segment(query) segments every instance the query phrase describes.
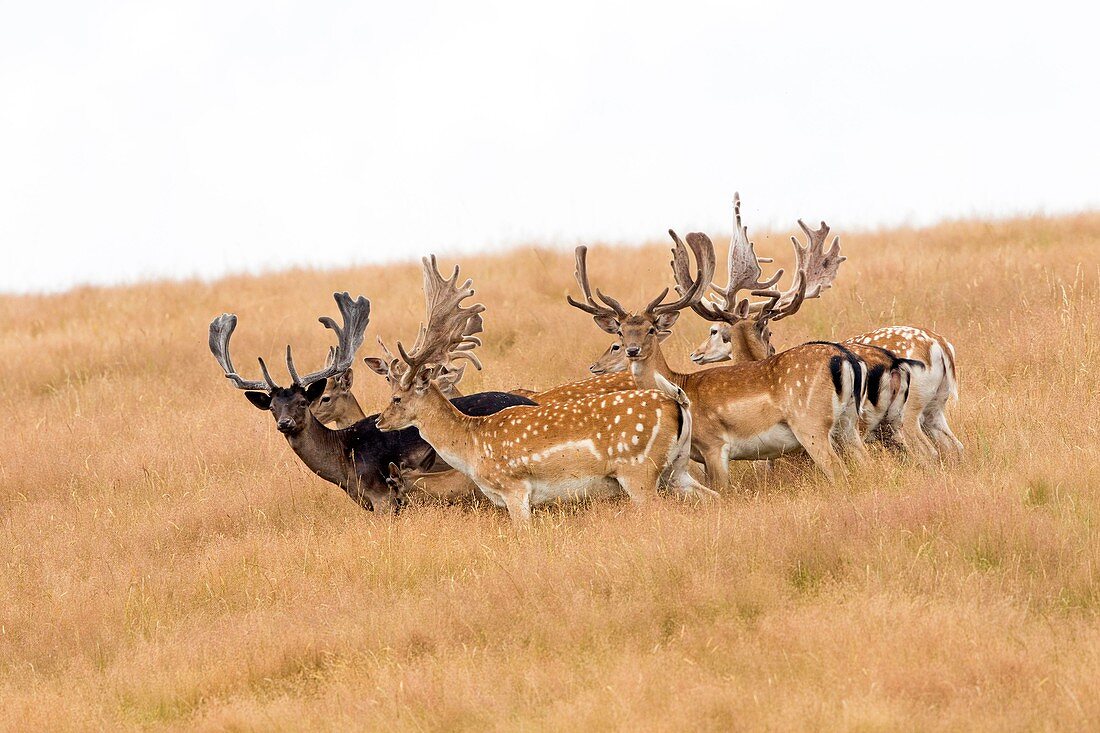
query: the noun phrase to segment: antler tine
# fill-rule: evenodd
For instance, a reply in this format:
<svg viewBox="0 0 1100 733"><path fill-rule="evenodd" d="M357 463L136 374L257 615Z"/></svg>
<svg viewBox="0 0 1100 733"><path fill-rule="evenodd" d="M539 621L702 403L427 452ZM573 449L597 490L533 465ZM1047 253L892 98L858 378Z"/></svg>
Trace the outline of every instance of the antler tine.
<svg viewBox="0 0 1100 733"><path fill-rule="evenodd" d="M576 269L574 275L585 299L583 303L573 299L571 295L567 295L567 303L593 316L605 316L617 318L626 317L628 314L618 301L604 294L597 288L595 293L607 306L601 305L594 300L588 278L586 260L588 248L584 245L579 245L575 250Z"/></svg>
<svg viewBox="0 0 1100 733"><path fill-rule="evenodd" d="M258 357L258 361L265 381L267 389L272 390L277 389L277 385L272 378L262 357Z"/></svg>
<svg viewBox="0 0 1100 733"><path fill-rule="evenodd" d="M332 294L341 313L343 325L338 327L332 318L322 317L318 320L337 334L338 340L334 357L319 371L307 374L295 380L295 384L305 387L343 372L352 366L356 353L363 343L364 335L370 316L370 301L361 295L354 299L346 292ZM292 376L296 377L289 346L287 352L287 364Z"/></svg>
<svg viewBox="0 0 1100 733"><path fill-rule="evenodd" d="M213 320L210 325L208 342L210 350L228 378L240 389L247 390L269 390L276 387L264 368L265 377L268 381L250 380L243 379L237 372L233 366L229 350L229 343L237 324L237 315L224 313Z"/></svg>
<svg viewBox="0 0 1100 733"><path fill-rule="evenodd" d="M381 337L376 337L377 342L382 351L387 363L392 362L396 357L390 350L384 342Z"/></svg>
<svg viewBox="0 0 1100 733"><path fill-rule="evenodd" d="M772 291L766 293L757 291L756 295L767 295L770 299L763 304L756 321L764 325L768 320L777 321L795 314L799 309L802 303L807 296L807 280L801 269L796 275L796 279L792 289L784 292Z"/></svg>
<svg viewBox="0 0 1100 733"><path fill-rule="evenodd" d="M715 265L715 256L712 242L704 233L692 232L687 235L687 245L695 255L697 270L696 277L689 282L685 281L685 286L678 299L669 303L661 303L668 291L667 287L657 299L649 303L644 311L654 316L683 309L700 302L713 277ZM687 253L683 249L683 243L671 228L668 232L674 241L672 266L675 273L677 269L676 263L678 256L683 264L683 275L687 278Z"/></svg>
<svg viewBox="0 0 1100 733"><path fill-rule="evenodd" d="M290 345L288 344L286 348L286 362L287 368L292 380L292 384L296 385L300 385L301 383L294 364ZM331 364L326 363L326 368L330 368Z"/></svg>

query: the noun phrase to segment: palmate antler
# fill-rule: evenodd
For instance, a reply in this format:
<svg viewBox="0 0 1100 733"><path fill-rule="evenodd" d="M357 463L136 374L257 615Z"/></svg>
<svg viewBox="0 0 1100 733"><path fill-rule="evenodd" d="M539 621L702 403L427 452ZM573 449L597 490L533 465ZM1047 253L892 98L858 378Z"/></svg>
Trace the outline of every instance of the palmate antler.
<svg viewBox="0 0 1100 733"><path fill-rule="evenodd" d="M774 286L781 278L784 271L780 269L768 280L761 280L760 263L770 263L772 259L757 257L741 220L739 195L734 196L734 229L728 260L728 281L725 287L712 286L721 298L716 301L702 301L694 309L702 318L717 322L735 323L753 316L762 325L770 320L779 320L796 314L804 300L820 297L821 293L832 285L840 265L846 258L840 254L839 238L835 237L829 251L823 249L830 230L824 221L818 230L810 230L801 219L798 224L811 240L805 248L801 246L795 236L791 238L795 249L796 265L794 278L790 287L782 291L775 290ZM674 256L673 269L680 291L693 284L682 257ZM748 291L750 295L766 299L761 301L751 302L746 298L739 298L738 291Z"/></svg>
<svg viewBox="0 0 1100 733"><path fill-rule="evenodd" d="M318 320L337 334L338 345L330 349L325 368L299 377L294 364L290 346L286 350L287 367L294 385L305 387L345 371L352 365L357 351L362 343L365 330L369 322L370 304L362 295L353 300L348 292L332 294L341 313L343 325L339 326L329 317L322 317ZM211 322L209 332L209 348L226 375L239 389L272 391L278 388L261 357L258 361L265 381L245 380L237 372L232 363L229 351L229 342L237 324L237 315L227 313L217 317Z"/></svg>
<svg viewBox="0 0 1100 733"><path fill-rule="evenodd" d="M444 279L438 271L436 257L423 258L426 323L422 324L412 348L407 351L401 342L397 343L398 353L406 368L398 368L398 360L390 360L390 372L400 378L403 386L408 387L419 372L444 366L454 359L465 358L480 370L482 365L472 350L481 345L481 340L475 335L483 331L482 312L486 309L481 303L463 307L462 301L473 295L472 280L466 279L461 286L457 285L460 269L456 264L450 279Z"/></svg>

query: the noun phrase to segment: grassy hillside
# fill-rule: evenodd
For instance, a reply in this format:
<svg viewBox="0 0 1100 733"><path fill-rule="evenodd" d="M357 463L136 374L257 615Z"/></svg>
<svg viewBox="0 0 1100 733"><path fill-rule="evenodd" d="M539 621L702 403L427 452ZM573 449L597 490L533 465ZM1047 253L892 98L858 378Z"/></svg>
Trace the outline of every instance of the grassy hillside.
<svg viewBox="0 0 1100 733"><path fill-rule="evenodd" d="M419 506L394 519L365 514L338 489L307 473L264 414L227 383L205 346L208 320L226 309L241 315L233 350L241 370L254 375L255 355L277 356L289 340L302 368L317 369L330 342L316 315L334 312L333 289L366 294L374 305L369 335L412 340L422 309L417 266L237 277L222 281L79 290L54 297L0 297L0 365L7 430L0 468L0 728L410 729L711 728L937 729L1094 728L1100 725L1100 433L1100 214L843 235L847 262L834 289L773 329L779 347L899 323L933 327L955 342L962 400L948 414L968 453L962 465L923 470L881 453L870 467L832 486L802 462L792 460L769 478L736 464L737 489L706 507L665 500L639 509L620 502L538 511L531 532L517 534L503 511ZM588 317L564 304L572 282L572 254L539 250L462 260L486 306L485 371L466 379L462 389L548 386L586 376L585 366L609 343ZM630 305L640 305L670 281L665 241L638 248L592 247L592 281ZM707 326L689 312L665 347L680 368ZM355 389L369 412L387 395L383 381L361 368ZM759 254L788 255L787 233L754 234Z"/></svg>

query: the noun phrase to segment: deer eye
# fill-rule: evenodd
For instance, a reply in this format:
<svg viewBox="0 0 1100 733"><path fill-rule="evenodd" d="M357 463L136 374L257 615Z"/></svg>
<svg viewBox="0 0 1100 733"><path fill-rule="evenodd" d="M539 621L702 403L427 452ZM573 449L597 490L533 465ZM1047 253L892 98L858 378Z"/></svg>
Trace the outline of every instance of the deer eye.
<svg viewBox="0 0 1100 733"><path fill-rule="evenodd" d="M399 404L401 401L401 397L396 395L392 397L392 402L395 404Z"/></svg>
<svg viewBox="0 0 1100 733"><path fill-rule="evenodd" d="M654 327L650 327L648 331L649 334L651 335L656 334L656 328Z"/></svg>
<svg viewBox="0 0 1100 733"><path fill-rule="evenodd" d="M620 345L619 344L615 344L611 346L611 351L617 351L620 349Z"/></svg>
<svg viewBox="0 0 1100 733"><path fill-rule="evenodd" d="M716 335L718 334L718 330L717 327L712 327L710 333L711 331L711 335Z"/></svg>
<svg viewBox="0 0 1100 733"><path fill-rule="evenodd" d="M328 403L331 399L331 397L327 395L326 395L321 398L321 403Z"/></svg>

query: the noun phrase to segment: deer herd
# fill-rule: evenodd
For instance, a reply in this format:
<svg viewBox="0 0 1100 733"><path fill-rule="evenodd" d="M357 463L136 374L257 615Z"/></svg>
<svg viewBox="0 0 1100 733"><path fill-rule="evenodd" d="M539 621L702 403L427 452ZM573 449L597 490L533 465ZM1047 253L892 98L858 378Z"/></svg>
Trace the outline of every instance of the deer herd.
<svg viewBox="0 0 1100 733"><path fill-rule="evenodd" d="M381 413L367 416L352 393L353 365L370 319L370 302L344 293L334 294L342 323L324 315L318 320L337 337L322 370L299 376L289 345L285 354L290 387L277 386L261 357L262 380L243 379L233 365L228 348L238 317L224 313L210 324L209 347L229 380L259 409L269 410L292 449L312 472L341 488L364 508L395 513L413 493L450 501L477 495L504 508L518 525L529 523L532 506L623 493L639 504L662 489L686 497L714 497L730 487L729 461L766 460L802 452L831 480L846 473L845 458L858 463L868 459L867 442L878 442L924 462L961 456L962 446L947 424L944 405L957 394L954 346L935 332L907 325L881 328L840 342L814 341L777 351L770 328L831 287L844 257L824 221L816 230L798 221L807 243L792 237L796 265L789 284L781 290L782 268L765 280L760 266L774 260L757 256L741 219L739 196L734 198L734 232L728 249L725 285L715 283L716 255L711 239L697 232L682 239L671 229L673 297L667 287L639 310L631 311L588 281L587 247L577 247L575 275L582 298L566 298L615 340L590 368L595 377L539 391L521 389L462 395L457 386L468 362L479 370L483 304L465 304L474 294L471 280L459 281L459 267L444 279L433 256L422 261L426 316L411 348L398 341L396 356L379 339L380 357L365 358L368 368L388 380L392 396ZM685 373L670 368L662 346L685 309L712 323L707 339L689 355L693 364L714 366ZM691 474L692 461L701 464L705 484Z"/></svg>

